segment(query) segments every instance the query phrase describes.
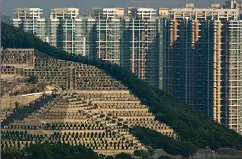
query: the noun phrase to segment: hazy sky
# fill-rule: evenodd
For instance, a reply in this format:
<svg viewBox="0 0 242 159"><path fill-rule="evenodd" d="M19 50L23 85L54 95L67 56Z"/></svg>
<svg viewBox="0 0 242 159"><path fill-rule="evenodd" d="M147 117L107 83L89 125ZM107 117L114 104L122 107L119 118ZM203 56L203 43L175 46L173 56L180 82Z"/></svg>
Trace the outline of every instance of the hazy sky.
<svg viewBox="0 0 242 159"><path fill-rule="evenodd" d="M87 14L89 11L91 7L123 7L125 8L129 6L142 7L155 7L153 8L165 7L169 8L176 7L182 7L187 3L191 3L189 2L195 3L196 8L197 7L208 7L213 3L217 3L224 4L226 0L0 0L0 10L1 14L11 16L13 16L13 12L12 14L14 8L23 7L35 7L42 8L44 11L44 15L48 17L49 11L51 8L66 7L75 7L80 8L80 11L82 15Z"/></svg>

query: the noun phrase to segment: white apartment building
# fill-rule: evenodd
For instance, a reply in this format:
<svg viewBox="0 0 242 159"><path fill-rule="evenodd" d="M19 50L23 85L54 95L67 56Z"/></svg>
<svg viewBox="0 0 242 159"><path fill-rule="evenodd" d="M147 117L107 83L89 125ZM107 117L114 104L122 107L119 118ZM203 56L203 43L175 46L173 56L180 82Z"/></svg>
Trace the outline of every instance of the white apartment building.
<svg viewBox="0 0 242 159"><path fill-rule="evenodd" d="M194 8L192 4L188 4L185 8L174 8L169 10L169 17L172 19L182 20L184 19L203 20L208 20L206 19L215 20L223 19L226 20L237 20L239 17L239 10L237 9L230 9L218 8L213 5L211 8Z"/></svg>
<svg viewBox="0 0 242 159"><path fill-rule="evenodd" d="M45 18L42 18L43 10L39 8L16 8L18 9L14 9L14 16L12 19L12 23L15 27L19 27L25 31L33 34L42 40L48 42L48 39L46 35L46 22Z"/></svg>
<svg viewBox="0 0 242 159"><path fill-rule="evenodd" d="M83 47L82 28L82 20L80 17L78 8L53 8L55 9L51 9L49 20L49 40L50 44L56 47L64 50L68 52L68 53L77 54L83 54L82 47Z"/></svg>
<svg viewBox="0 0 242 159"><path fill-rule="evenodd" d="M108 19L102 18L104 19L99 19L97 23L97 57L100 59L104 60L120 65L122 57L121 56L121 50L123 49L121 45L121 40L123 33L123 29L121 29L123 25L123 20L121 19L116 18Z"/></svg>
<svg viewBox="0 0 242 159"><path fill-rule="evenodd" d="M169 9L167 8L159 8L158 11L158 16L161 17L167 17L169 14Z"/></svg>
<svg viewBox="0 0 242 159"><path fill-rule="evenodd" d="M96 8L92 8L90 13L89 15L94 18L96 19L100 19L105 18L105 19L120 18L124 16L124 8L118 8L120 7L112 8L108 8L94 7Z"/></svg>
<svg viewBox="0 0 242 159"><path fill-rule="evenodd" d="M91 10L89 14L90 15L88 16L93 18L98 19L102 17L103 9L104 8L98 7L95 7L91 8Z"/></svg>
<svg viewBox="0 0 242 159"><path fill-rule="evenodd" d="M117 18L125 16L124 15L124 8L103 8L103 12L102 15L103 13L103 18L109 19L113 18Z"/></svg>
<svg viewBox="0 0 242 159"><path fill-rule="evenodd" d="M18 9L14 9L14 14L16 18L23 19L32 18L36 19L40 19L43 13L43 9L37 8L16 8Z"/></svg>
<svg viewBox="0 0 242 159"><path fill-rule="evenodd" d="M82 18L82 32L83 42L82 53L83 56L86 56L91 59L96 59L98 58L97 51L97 20L95 18L91 17L85 17L87 18Z"/></svg>
<svg viewBox="0 0 242 159"><path fill-rule="evenodd" d="M157 15L157 10L153 8L143 8L133 7L129 7L128 10L128 15L130 18L139 19L154 19Z"/></svg>
<svg viewBox="0 0 242 159"><path fill-rule="evenodd" d="M80 16L79 13L79 8L54 8L52 9L51 10L50 15L50 19L74 19L79 17Z"/></svg>

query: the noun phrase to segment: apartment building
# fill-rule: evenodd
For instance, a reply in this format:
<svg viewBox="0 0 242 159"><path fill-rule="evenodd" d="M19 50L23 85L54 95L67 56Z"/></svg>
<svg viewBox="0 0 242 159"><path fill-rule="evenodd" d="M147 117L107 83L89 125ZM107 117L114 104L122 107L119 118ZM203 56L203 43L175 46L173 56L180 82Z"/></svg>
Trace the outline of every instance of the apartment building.
<svg viewBox="0 0 242 159"><path fill-rule="evenodd" d="M144 79L151 85L158 88L162 88L162 83L161 79L162 77L160 73L162 71L160 66L162 63L162 56L163 50L160 46L162 41L162 33L159 27L162 20L158 19L149 19L144 21L136 20L132 21L133 26L131 28L132 34L133 32L132 41L132 50L131 67L135 74L136 74L142 79ZM135 30L139 27L139 31Z"/></svg>
<svg viewBox="0 0 242 159"><path fill-rule="evenodd" d="M224 121L222 121L222 124L228 125L229 128L234 130L239 133L242 134L242 20L232 20L227 23L227 28L225 28L228 34L228 39L224 38L224 43L226 39L227 48L224 49L228 49L226 53L225 54L225 58L228 60L223 64L225 65L226 73L228 75L223 75L227 84L225 88L227 95L227 97L225 101L226 103L225 109L220 112L227 115L226 117L222 116L224 119ZM223 43L221 47L224 47Z"/></svg>
<svg viewBox="0 0 242 159"><path fill-rule="evenodd" d="M82 31L83 43L83 47L81 49L83 50L83 54L81 55L88 57L90 59L96 59L98 58L97 49L97 40L98 42L97 35L98 37L97 28L97 22L95 18L91 17L84 17L86 18L82 18Z"/></svg>
<svg viewBox="0 0 242 159"><path fill-rule="evenodd" d="M124 8L118 8L120 7L112 8L107 8L96 7L92 8L90 13L89 15L94 18L97 19L104 19L102 18L106 19L121 18L123 17L125 13L124 12Z"/></svg>
<svg viewBox="0 0 242 159"><path fill-rule="evenodd" d="M123 29L122 29L124 24L123 19L119 19L115 18L110 19L102 18L104 19L99 19L97 23L97 56L98 58L103 60L108 61L115 64L121 65L122 55L122 49L121 40L123 33Z"/></svg>
<svg viewBox="0 0 242 159"><path fill-rule="evenodd" d="M103 18L109 19L112 18L122 18L124 15L124 8L103 8Z"/></svg>
<svg viewBox="0 0 242 159"><path fill-rule="evenodd" d="M91 8L91 10L89 14L90 17L97 19L101 18L103 13L103 8L99 7L95 7Z"/></svg>
<svg viewBox="0 0 242 159"><path fill-rule="evenodd" d="M241 56L242 50L241 46L242 42L241 34L242 34L241 20L239 20L239 11L236 9L226 9L214 6L210 8L198 9L192 5L188 5L184 8L171 9L169 12L170 19L165 22L164 46L163 67L163 89L173 94L179 98L184 102L195 107L195 108L216 121L242 134L241 120L242 106L242 80L241 76L242 68Z"/></svg>
<svg viewBox="0 0 242 159"><path fill-rule="evenodd" d="M79 17L80 16L79 13L79 9L77 8L53 8L52 10L51 8L50 15L50 19L74 19Z"/></svg>
<svg viewBox="0 0 242 159"><path fill-rule="evenodd" d="M82 29L82 20L80 17L78 8L53 8L55 9L51 9L50 15L48 21L49 25L49 43L54 46L58 48L62 49L68 52L69 53L75 54L79 54L83 55L84 53L82 47L83 49L83 40L84 42L82 35L83 30Z"/></svg>
<svg viewBox="0 0 242 159"><path fill-rule="evenodd" d="M182 20L186 18L186 19L203 20L209 20L207 19L214 20L224 19L228 20L235 19L233 20L239 19L239 11L236 9L230 9L218 8L214 8L214 6L210 8L192 8L191 6L187 8L174 8L170 10L169 9L169 13L170 19Z"/></svg>
<svg viewBox="0 0 242 159"><path fill-rule="evenodd" d="M163 32L160 30L161 26L162 20L155 16L157 13L155 9L151 8L128 8L129 17L125 19L125 25L122 44L123 46L123 61L122 66L130 70L140 78L148 82L149 84L158 88L162 88L162 78L161 74L162 70L162 47L161 49L162 39L161 39Z"/></svg>
<svg viewBox="0 0 242 159"><path fill-rule="evenodd" d="M169 9L167 8L159 8L158 11L158 16L161 18L167 17L169 14Z"/></svg>
<svg viewBox="0 0 242 159"><path fill-rule="evenodd" d="M42 17L43 11L42 9L38 8L16 8L18 9L14 9L14 16L12 19L12 24L16 27L18 27L24 30L25 31L33 34L42 40L48 42L48 39L46 33L46 22L45 18Z"/></svg>
<svg viewBox="0 0 242 159"><path fill-rule="evenodd" d="M153 8L147 8L133 7L129 7L128 10L128 15L130 18L137 19L154 19L157 15L157 10Z"/></svg>
<svg viewBox="0 0 242 159"><path fill-rule="evenodd" d="M226 1L226 6L225 4L226 8L233 9L238 9L240 13L240 19L242 19L242 1L238 2L240 1L234 0L230 0Z"/></svg>
<svg viewBox="0 0 242 159"><path fill-rule="evenodd" d="M242 9L242 3L237 1L238 0L230 0L226 1L226 8L233 9Z"/></svg>

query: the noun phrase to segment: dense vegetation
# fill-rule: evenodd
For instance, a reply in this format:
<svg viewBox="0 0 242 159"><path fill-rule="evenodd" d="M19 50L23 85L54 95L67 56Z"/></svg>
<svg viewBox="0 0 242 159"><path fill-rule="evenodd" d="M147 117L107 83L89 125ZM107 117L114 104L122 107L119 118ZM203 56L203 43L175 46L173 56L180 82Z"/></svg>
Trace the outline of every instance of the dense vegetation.
<svg viewBox="0 0 242 159"><path fill-rule="evenodd" d="M142 127L135 127L130 130L132 134L136 136L142 143L153 148L154 149L162 149L166 151L168 153L172 155L179 155L188 156L193 153L196 152L196 148L190 143L185 141L177 141L167 136L163 135L157 131Z"/></svg>
<svg viewBox="0 0 242 159"><path fill-rule="evenodd" d="M233 131L226 128L220 125L205 117L196 111L191 107L187 105L182 103L175 97L170 94L165 92L162 90L149 86L145 81L141 80L134 75L128 71L124 69L119 66L110 64L106 62L95 60L90 60L86 58L73 55L66 54L66 52L51 46L47 43L43 42L39 39L28 33L24 33L21 29L16 28L7 24L2 23L2 45L6 48L34 48L55 58L60 59L83 63L96 66L104 70L111 76L121 81L128 87L130 91L141 99L142 103L148 105L151 112L155 114L156 119L169 125L176 131L179 136L181 141L186 145L195 149L202 148L208 146L214 149L225 147L233 148L242 150L242 136ZM175 145L172 147L176 149Z"/></svg>
<svg viewBox="0 0 242 159"><path fill-rule="evenodd" d="M38 78L36 76L32 75L27 79L27 83L28 82L32 84L37 84L38 82Z"/></svg>
<svg viewBox="0 0 242 159"><path fill-rule="evenodd" d="M132 159L134 158L130 155L125 153L121 153L115 156L103 156L105 155L100 156L92 150L88 148L81 146L71 146L67 144L56 144L52 145L48 143L44 143L42 144L34 144L21 150L19 149L13 149L15 148L10 149L2 150L1 155L2 159Z"/></svg>
<svg viewBox="0 0 242 159"><path fill-rule="evenodd" d="M29 147L24 148L23 150L15 149L8 149L3 151L1 155L3 159L51 159L88 159L103 159L99 155L92 150L84 147L82 146L77 146L63 145L59 144L53 145L48 144L44 143L46 144L38 144L32 145Z"/></svg>

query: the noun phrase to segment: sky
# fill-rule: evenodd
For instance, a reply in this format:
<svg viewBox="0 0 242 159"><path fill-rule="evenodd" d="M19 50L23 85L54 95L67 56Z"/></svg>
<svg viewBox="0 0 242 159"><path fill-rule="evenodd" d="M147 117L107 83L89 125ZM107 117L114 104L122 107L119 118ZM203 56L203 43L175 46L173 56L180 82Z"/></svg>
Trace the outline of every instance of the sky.
<svg viewBox="0 0 242 159"><path fill-rule="evenodd" d="M197 7L210 7L212 3L219 3L223 5L225 2L225 0L0 0L0 12L2 15L13 16L13 9L17 8L28 7L38 8L42 8L44 13L44 15L46 18L49 14L50 9L55 8L68 7L72 7L79 8L80 10L80 14L82 15L86 15L90 11L91 7L125 7L123 8L132 7L145 7L160 8L158 7L171 8L184 7L186 3L195 3L196 8Z"/></svg>

